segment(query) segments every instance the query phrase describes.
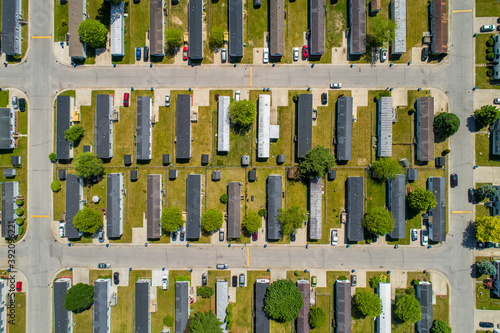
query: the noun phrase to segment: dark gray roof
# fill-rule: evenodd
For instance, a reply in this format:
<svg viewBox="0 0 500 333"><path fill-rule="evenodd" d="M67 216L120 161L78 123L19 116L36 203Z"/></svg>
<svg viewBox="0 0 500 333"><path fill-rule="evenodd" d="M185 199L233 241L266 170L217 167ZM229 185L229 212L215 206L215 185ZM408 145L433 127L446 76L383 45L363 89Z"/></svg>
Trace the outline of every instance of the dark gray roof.
<svg viewBox="0 0 500 333"><path fill-rule="evenodd" d="M207 165L209 162L209 155L207 154L202 154L201 160L201 164L203 165Z"/></svg>
<svg viewBox="0 0 500 333"><path fill-rule="evenodd" d="M440 54L443 53L447 53L448 39L447 0L432 0L430 6L430 13L431 23L430 21L432 39L431 40L431 52Z"/></svg>
<svg viewBox="0 0 500 333"><path fill-rule="evenodd" d="M99 279L94 282L94 317L93 322L94 328L93 333L105 333L109 332L110 314L110 307L111 279Z"/></svg>
<svg viewBox="0 0 500 333"><path fill-rule="evenodd" d="M251 181L255 181L257 177L256 176L256 169L253 169L248 172L248 180Z"/></svg>
<svg viewBox="0 0 500 333"><path fill-rule="evenodd" d="M239 238L241 234L241 182L229 182L228 189L228 207L227 209L228 213L227 238Z"/></svg>
<svg viewBox="0 0 500 333"><path fill-rule="evenodd" d="M435 163L436 167L444 167L446 162L445 157L441 156L435 158Z"/></svg>
<svg viewBox="0 0 500 333"><path fill-rule="evenodd" d="M164 8L164 0L149 0L149 27L150 49L150 54L154 56L165 56L165 40L164 36L165 24L164 19L165 17L163 12Z"/></svg>
<svg viewBox="0 0 500 333"><path fill-rule="evenodd" d="M417 292L417 298L420 302L422 314L421 316L421 320L416 323L416 329L418 333L429 333L432 326L433 320L432 292L432 284L428 282L421 282L417 286L416 290Z"/></svg>
<svg viewBox="0 0 500 333"><path fill-rule="evenodd" d="M135 332L138 333L147 332L151 332L150 307L150 280L140 279L135 284Z"/></svg>
<svg viewBox="0 0 500 333"><path fill-rule="evenodd" d="M74 0L72 1L68 1L68 34L69 54L71 58L86 59L86 45L81 40L78 33L78 29L82 21L86 19L86 0Z"/></svg>
<svg viewBox="0 0 500 333"><path fill-rule="evenodd" d="M169 179L173 180L177 178L177 174L178 174L176 169L170 169L169 172Z"/></svg>
<svg viewBox="0 0 500 333"><path fill-rule="evenodd" d="M297 150L297 158L301 158L305 155L311 150L312 146L312 118L313 98L313 94L299 94L298 103L298 107L297 111L298 115L297 124L298 135Z"/></svg>
<svg viewBox="0 0 500 333"><path fill-rule="evenodd" d="M335 180L336 178L336 171L335 169L331 169L331 170L328 174L328 180L331 181Z"/></svg>
<svg viewBox="0 0 500 333"><path fill-rule="evenodd" d="M349 0L349 10L350 24L349 22L350 29L349 44L350 54L361 54L365 53L366 49L365 17L365 0Z"/></svg>
<svg viewBox="0 0 500 333"><path fill-rule="evenodd" d="M362 220L364 215L364 177L348 177L346 187L346 201L347 223L347 240L353 242L362 241L364 238L364 229L362 224Z"/></svg>
<svg viewBox="0 0 500 333"><path fill-rule="evenodd" d="M152 98L145 96L137 96L137 136L136 141L137 151L136 160L151 160L152 138L151 125L152 109Z"/></svg>
<svg viewBox="0 0 500 333"><path fill-rule="evenodd" d="M64 304L65 298L67 291L70 286L70 281L68 278L67 280L59 279L53 283L54 310L54 333L68 333L68 328L70 325L71 312L65 309Z"/></svg>
<svg viewBox="0 0 500 333"><path fill-rule="evenodd" d="M337 102L336 133L336 138L337 142L336 149L336 154L337 160L342 161L347 161L351 160L352 156L352 131L353 109L353 97L344 96L339 97Z"/></svg>
<svg viewBox="0 0 500 333"><path fill-rule="evenodd" d="M413 169L409 168L411 169L407 169L407 177L408 181L414 181L418 180L418 171L417 169Z"/></svg>
<svg viewBox="0 0 500 333"><path fill-rule="evenodd" d="M81 237L81 233L73 224L73 219L76 214L80 209L82 205L81 200L81 195L83 192L83 183L81 179L74 174L68 174L66 182L66 199L65 230L65 234L68 239L73 239Z"/></svg>
<svg viewBox="0 0 500 333"><path fill-rule="evenodd" d="M171 158L170 154L163 154L162 157L162 161L163 165L169 165L171 162Z"/></svg>
<svg viewBox="0 0 500 333"><path fill-rule="evenodd" d="M422 161L432 161L434 158L434 132L433 128L434 118L434 97L422 97L417 100L416 107L416 113L417 129L416 133L417 139L417 160Z"/></svg>
<svg viewBox="0 0 500 333"><path fill-rule="evenodd" d="M3 172L4 177L9 178L14 178L16 175L17 174L16 169L4 169Z"/></svg>
<svg viewBox="0 0 500 333"><path fill-rule="evenodd" d="M310 285L308 280L297 280L297 286L302 295L303 305L296 320L296 333L309 333L310 331L309 319L310 303Z"/></svg>
<svg viewBox="0 0 500 333"><path fill-rule="evenodd" d="M258 279L255 284L255 333L270 333L270 319L266 314L264 310L264 301L267 290L270 284L268 279Z"/></svg>
<svg viewBox="0 0 500 333"><path fill-rule="evenodd" d="M351 333L351 284L349 280L336 280L335 287L335 313L336 329L336 333Z"/></svg>
<svg viewBox="0 0 500 333"><path fill-rule="evenodd" d="M269 22L270 30L269 35L270 33L270 56L272 57L283 56L284 52L285 38L284 5L284 0L270 0L269 10L270 14Z"/></svg>
<svg viewBox="0 0 500 333"><path fill-rule="evenodd" d="M113 113L113 95L96 95L96 129L95 133L96 139L96 153L99 158L104 159L112 158L113 154L113 123L112 119Z"/></svg>
<svg viewBox="0 0 500 333"><path fill-rule="evenodd" d="M17 166L22 164L22 160L21 156L11 156L11 165L13 166Z"/></svg>
<svg viewBox="0 0 500 333"><path fill-rule="evenodd" d="M176 110L177 114L176 119L176 159L181 160L186 160L191 158L191 118L190 120L191 112L191 95L177 95ZM190 3L196 1L198 0L191 0Z"/></svg>
<svg viewBox="0 0 500 333"><path fill-rule="evenodd" d="M229 57L243 57L243 7L242 0L229 0Z"/></svg>
<svg viewBox="0 0 500 333"><path fill-rule="evenodd" d="M323 190L322 177L311 177L309 183L309 212L310 210L309 219L309 238L313 240L318 240L322 238L322 208Z"/></svg>
<svg viewBox="0 0 500 333"><path fill-rule="evenodd" d="M74 102L73 98L69 96L57 96L56 131L57 136L56 151L56 158L59 160L67 160L71 158L70 151L70 143L66 140L64 132L70 128L71 118L70 111Z"/></svg>
<svg viewBox="0 0 500 333"><path fill-rule="evenodd" d="M90 145L84 145L83 148L83 152L92 152L92 146Z"/></svg>
<svg viewBox="0 0 500 333"><path fill-rule="evenodd" d="M147 176L147 239L156 239L160 238L162 233L161 228L162 200L162 196L161 192L162 188L162 174L151 174Z"/></svg>
<svg viewBox="0 0 500 333"><path fill-rule="evenodd" d="M66 180L67 174L67 170L65 169L59 169L58 172L59 180L63 180L62 181Z"/></svg>
<svg viewBox="0 0 500 333"><path fill-rule="evenodd" d="M320 56L324 53L325 49L325 4L324 0L310 0L309 16L310 38L310 55L315 56Z"/></svg>
<svg viewBox="0 0 500 333"><path fill-rule="evenodd" d="M123 185L123 174L119 173L111 173L107 175L107 197L106 206L107 204L106 213L107 235L108 238L115 238L120 237L123 233L123 195L122 191Z"/></svg>
<svg viewBox="0 0 500 333"><path fill-rule="evenodd" d="M220 181L221 179L221 170L214 170L212 173L212 181Z"/></svg>
<svg viewBox="0 0 500 333"><path fill-rule="evenodd" d="M184 333L185 329L186 329L189 316L189 281L184 281L180 282L178 281L175 285L175 333Z"/></svg>
<svg viewBox="0 0 500 333"><path fill-rule="evenodd" d="M1 52L5 53L9 55L21 54L21 25L19 21L21 18L21 0L2 0L2 21L1 31L2 35L1 42Z"/></svg>
<svg viewBox="0 0 500 333"><path fill-rule="evenodd" d="M188 7L189 11L188 15L189 33L189 58L193 60L203 60L203 0L189 0L189 4Z"/></svg>
<svg viewBox="0 0 500 333"><path fill-rule="evenodd" d="M435 196L437 204L433 209L429 210L429 239L436 242L441 242L446 240L446 179L443 177L428 177L428 188Z"/></svg>
<svg viewBox="0 0 500 333"><path fill-rule="evenodd" d="M132 164L132 155L128 154L124 155L124 162L125 166L128 166Z"/></svg>
<svg viewBox="0 0 500 333"><path fill-rule="evenodd" d="M279 154L278 156L277 154L276 160L278 165L280 165L284 163L285 161L285 155L283 154Z"/></svg>
<svg viewBox="0 0 500 333"><path fill-rule="evenodd" d="M490 135L492 148L491 147L492 155L500 155L500 117L494 124L493 130L492 131Z"/></svg>
<svg viewBox="0 0 500 333"><path fill-rule="evenodd" d="M201 234L201 198L202 176L201 174L190 174L187 178L187 189L186 198L187 202L186 207L187 207L186 218L186 237L189 239L199 239Z"/></svg>
<svg viewBox="0 0 500 333"><path fill-rule="evenodd" d="M394 176L394 178L388 180L388 204L387 206L391 212L392 216L394 219L394 229L390 232L389 236L394 239L398 239L405 238L405 178L403 174L399 174Z"/></svg>
<svg viewBox="0 0 500 333"><path fill-rule="evenodd" d="M281 223L277 217L278 213L282 207L282 175L268 175L267 194L268 198L267 207L267 238L270 240L278 240L282 238Z"/></svg>
<svg viewBox="0 0 500 333"><path fill-rule="evenodd" d="M0 108L0 149L10 149L14 148L14 142L13 133L14 131L12 127L14 121L13 117L15 116L15 112L8 108Z"/></svg>
<svg viewBox="0 0 500 333"><path fill-rule="evenodd" d="M130 180L133 181L137 181L138 179L138 170L131 170L130 173Z"/></svg>

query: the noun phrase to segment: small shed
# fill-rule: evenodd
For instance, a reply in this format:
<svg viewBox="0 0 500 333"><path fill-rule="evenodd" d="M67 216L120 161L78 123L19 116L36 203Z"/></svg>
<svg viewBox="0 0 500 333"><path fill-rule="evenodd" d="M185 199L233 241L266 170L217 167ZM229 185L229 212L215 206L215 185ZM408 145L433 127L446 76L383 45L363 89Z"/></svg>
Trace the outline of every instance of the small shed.
<svg viewBox="0 0 500 333"><path fill-rule="evenodd" d="M174 180L176 179L178 175L178 171L175 169L170 169L169 172L169 178L170 180Z"/></svg>
<svg viewBox="0 0 500 333"><path fill-rule="evenodd" d="M130 173L130 179L133 183L134 182L138 180L138 170L131 170Z"/></svg>
<svg viewBox="0 0 500 333"><path fill-rule="evenodd" d="M409 166L409 163L407 159L405 158L404 158L399 161L404 168L405 166L405 168Z"/></svg>
<svg viewBox="0 0 500 333"><path fill-rule="evenodd" d="M242 155L241 161L241 165L244 166L248 166L249 164L249 155Z"/></svg>
<svg viewBox="0 0 500 333"><path fill-rule="evenodd" d="M84 153L88 152L92 152L92 146L90 145L84 145L83 150Z"/></svg>
<svg viewBox="0 0 500 333"><path fill-rule="evenodd" d="M214 170L212 173L212 181L220 181L221 179L221 171L219 170Z"/></svg>
<svg viewBox="0 0 500 333"><path fill-rule="evenodd" d="M171 161L171 157L170 154L163 154L163 164L164 166L169 165L170 165Z"/></svg>
<svg viewBox="0 0 500 333"><path fill-rule="evenodd" d="M209 155L207 154L202 154L201 160L201 164L203 165L207 165L209 162Z"/></svg>
<svg viewBox="0 0 500 333"><path fill-rule="evenodd" d="M21 156L11 156L11 162L12 166L13 166L17 167L16 166L20 167L22 165Z"/></svg>
<svg viewBox="0 0 500 333"><path fill-rule="evenodd" d="M58 173L59 180L63 181L66 180L67 174L67 170L65 169L60 169L59 168Z"/></svg>
<svg viewBox="0 0 500 333"><path fill-rule="evenodd" d="M335 180L336 178L336 171L335 169L331 169L331 170L328 174L328 180L331 181Z"/></svg>
<svg viewBox="0 0 500 333"><path fill-rule="evenodd" d="M417 169L409 168L411 169L407 169L407 179L410 183L411 182L418 180L418 171Z"/></svg>
<svg viewBox="0 0 500 333"><path fill-rule="evenodd" d="M445 157L439 156L441 157L436 157L435 159L435 163L436 167L444 167L445 165Z"/></svg>
<svg viewBox="0 0 500 333"><path fill-rule="evenodd" d="M251 170L248 173L248 181L252 182L257 180L256 177L256 170L255 168Z"/></svg>
<svg viewBox="0 0 500 333"><path fill-rule="evenodd" d="M284 154L280 154L279 156L278 154L276 160L278 165L280 165L284 163L285 161L285 156Z"/></svg>
<svg viewBox="0 0 500 333"><path fill-rule="evenodd" d="M124 155L124 162L125 166L130 166L132 163L132 155Z"/></svg>
<svg viewBox="0 0 500 333"><path fill-rule="evenodd" d="M4 169L3 173L4 177L9 178L14 178L16 175L16 169Z"/></svg>

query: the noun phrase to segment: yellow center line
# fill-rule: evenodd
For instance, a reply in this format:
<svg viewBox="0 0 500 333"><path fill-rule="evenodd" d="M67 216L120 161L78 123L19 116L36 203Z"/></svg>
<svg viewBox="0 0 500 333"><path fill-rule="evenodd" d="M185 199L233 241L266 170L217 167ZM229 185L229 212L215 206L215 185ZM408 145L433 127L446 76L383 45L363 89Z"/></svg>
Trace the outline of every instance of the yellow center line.
<svg viewBox="0 0 500 333"><path fill-rule="evenodd" d="M53 37L49 36L32 36L32 39L50 39Z"/></svg>
<svg viewBox="0 0 500 333"><path fill-rule="evenodd" d="M472 214L472 211L452 211L452 214Z"/></svg>
<svg viewBox="0 0 500 333"><path fill-rule="evenodd" d="M472 12L472 9L468 9L470 10L457 10L451 12L453 13L459 13Z"/></svg>
<svg viewBox="0 0 500 333"><path fill-rule="evenodd" d="M29 217L34 218L48 218L51 216L47 215L32 215Z"/></svg>
<svg viewBox="0 0 500 333"><path fill-rule="evenodd" d="M247 247L247 267L249 267L249 247Z"/></svg>
<svg viewBox="0 0 500 333"><path fill-rule="evenodd" d="M249 71L250 74L250 81L249 86L252 87L252 67L249 68L250 72Z"/></svg>

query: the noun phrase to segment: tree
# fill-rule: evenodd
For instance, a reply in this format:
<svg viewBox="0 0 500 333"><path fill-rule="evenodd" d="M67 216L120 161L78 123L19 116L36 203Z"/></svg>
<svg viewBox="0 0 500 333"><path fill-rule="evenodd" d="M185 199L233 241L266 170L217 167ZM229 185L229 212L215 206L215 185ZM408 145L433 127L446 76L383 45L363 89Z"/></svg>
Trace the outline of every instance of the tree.
<svg viewBox="0 0 500 333"><path fill-rule="evenodd" d="M494 123L499 117L500 113L500 111L496 106L492 105L483 105L480 109L475 111L474 114L476 121L483 125L490 125Z"/></svg>
<svg viewBox="0 0 500 333"><path fill-rule="evenodd" d="M405 295L397 299L395 313L397 317L401 320L406 323L415 323L421 319L422 312L421 311L421 307L418 301L415 296L409 295Z"/></svg>
<svg viewBox="0 0 500 333"><path fill-rule="evenodd" d="M100 48L106 46L106 39L108 31L105 26L100 22L94 19L86 19L88 20L83 20L78 29L78 33L82 41L86 43L89 47L94 48Z"/></svg>
<svg viewBox="0 0 500 333"><path fill-rule="evenodd" d="M196 312L193 317L192 315L188 322L188 326L189 332L194 333L222 333L222 328L219 326L223 324L218 320L216 315L211 311L207 312Z"/></svg>
<svg viewBox="0 0 500 333"><path fill-rule="evenodd" d="M409 207L415 210L422 211L426 211L435 207L437 203L434 194L430 191L423 188L417 188L411 192L408 196L408 201Z"/></svg>
<svg viewBox="0 0 500 333"><path fill-rule="evenodd" d="M259 208L258 214L259 216L264 217L266 214L266 210L265 208L261 208L260 210Z"/></svg>
<svg viewBox="0 0 500 333"><path fill-rule="evenodd" d="M475 228L476 230L476 236L479 242L500 242L500 218L497 216L490 217L486 216L487 217L480 217L476 218Z"/></svg>
<svg viewBox="0 0 500 333"><path fill-rule="evenodd" d="M262 219L260 215L259 217L259 214L255 212L248 212L244 220L244 226L248 233L254 233L258 231L262 226Z"/></svg>
<svg viewBox="0 0 500 333"><path fill-rule="evenodd" d="M16 199L16 204L18 207L22 207L24 204L24 200L22 199Z"/></svg>
<svg viewBox="0 0 500 333"><path fill-rule="evenodd" d="M103 223L102 217L100 213L93 209L89 207L85 207L76 213L73 219L73 223L76 228L82 232L91 234L96 233L98 229L102 227Z"/></svg>
<svg viewBox="0 0 500 333"><path fill-rule="evenodd" d="M363 226L370 232L378 236L382 236L387 234L393 230L394 226L394 219L389 211L382 207L374 207L367 212L364 217L363 222Z"/></svg>
<svg viewBox="0 0 500 333"><path fill-rule="evenodd" d="M369 292L360 292L356 294L355 299L356 305L359 311L365 316L373 317L377 317L382 311L382 305L381 300L376 294Z"/></svg>
<svg viewBox="0 0 500 333"><path fill-rule="evenodd" d="M51 188L53 192L59 192L61 189L61 185L60 181L56 180L54 180L51 184Z"/></svg>
<svg viewBox="0 0 500 333"><path fill-rule="evenodd" d="M48 156L51 162L55 162L56 160L56 153L53 152L48 155Z"/></svg>
<svg viewBox="0 0 500 333"><path fill-rule="evenodd" d="M211 287L207 286L205 287L197 287L197 295L202 297L203 298L210 298L214 293L214 289Z"/></svg>
<svg viewBox="0 0 500 333"><path fill-rule="evenodd" d="M215 27L210 30L209 44L211 48L223 47L222 46L224 42L224 29L220 27Z"/></svg>
<svg viewBox="0 0 500 333"><path fill-rule="evenodd" d="M378 179L382 181L393 178L397 174L402 174L404 170L398 160L387 157L382 157L373 163L372 167L373 171Z"/></svg>
<svg viewBox="0 0 500 333"><path fill-rule="evenodd" d="M214 209L208 209L203 215L201 219L201 226L206 233L210 233L220 228L221 228L223 220L223 216L221 212Z"/></svg>
<svg viewBox="0 0 500 333"><path fill-rule="evenodd" d="M94 287L90 285L82 283L77 284L72 286L67 292L65 297L64 304L65 309L74 313L79 313L89 309L92 305L94 301Z"/></svg>
<svg viewBox="0 0 500 333"><path fill-rule="evenodd" d="M485 184L476 189L476 195L479 200L482 200L486 198L492 198L498 194L498 190L496 188L489 184Z"/></svg>
<svg viewBox="0 0 500 333"><path fill-rule="evenodd" d="M395 30L397 26L395 20L385 19L381 16L376 16L373 22L371 29L372 33L371 36L375 45L380 47L390 43L394 40L395 34Z"/></svg>
<svg viewBox="0 0 500 333"><path fill-rule="evenodd" d="M300 160L299 164L299 168L302 175L306 177L322 177L331 170L335 163L334 157L330 154L329 150L324 147L317 145L312 149Z"/></svg>
<svg viewBox="0 0 500 333"><path fill-rule="evenodd" d="M223 204L227 204L228 202L228 197L227 193L225 193L221 195L220 198L220 202Z"/></svg>
<svg viewBox="0 0 500 333"><path fill-rule="evenodd" d="M16 211L16 215L20 216L24 215L24 209L22 208L17 208Z"/></svg>
<svg viewBox="0 0 500 333"><path fill-rule="evenodd" d="M380 282L384 282L383 283L389 282L389 280L387 276L383 274L380 274L380 275L372 277L370 280L370 286L373 288L378 288Z"/></svg>
<svg viewBox="0 0 500 333"><path fill-rule="evenodd" d="M248 100L243 100L237 101L233 100L230 104L230 116L231 122L235 123L239 127L243 130L248 130L252 124L255 119L256 115L256 107L254 103Z"/></svg>
<svg viewBox="0 0 500 333"><path fill-rule="evenodd" d="M451 113L447 113L443 112L444 113L440 113L435 117L433 127L434 125L434 132L439 135L446 138L451 136L455 134L458 130L460 126L460 119L455 114Z"/></svg>
<svg viewBox="0 0 500 333"><path fill-rule="evenodd" d="M452 333L452 330L450 326L445 322L441 320L434 320L433 324L431 328L431 333Z"/></svg>
<svg viewBox="0 0 500 333"><path fill-rule="evenodd" d="M183 35L182 31L178 29L167 29L165 33L166 47L167 49L172 50L181 46L182 45Z"/></svg>
<svg viewBox="0 0 500 333"><path fill-rule="evenodd" d="M272 319L279 322L289 322L296 319L303 305L302 295L300 291L292 280L279 279L271 284L267 290L264 302L264 310L268 315Z"/></svg>
<svg viewBox="0 0 500 333"><path fill-rule="evenodd" d="M308 212L304 210L298 206L293 206L288 209L284 210L282 209L278 212L277 219L281 222L282 226L282 234L285 235L290 234L294 230L301 227L304 221L306 221L308 217Z"/></svg>
<svg viewBox="0 0 500 333"><path fill-rule="evenodd" d="M325 313L322 308L318 307L313 307L310 309L309 316L309 323L312 329L323 327L326 323L327 318Z"/></svg>
<svg viewBox="0 0 500 333"><path fill-rule="evenodd" d="M79 140L83 137L85 131L84 130L83 126L79 125L74 125L72 126L64 132L65 134L65 139L70 142L75 142Z"/></svg>
<svg viewBox="0 0 500 333"><path fill-rule="evenodd" d="M85 178L89 178L95 176L101 175L103 173L102 160L97 157L98 156L91 152L84 153L80 153L75 159L75 170L77 175Z"/></svg>
<svg viewBox="0 0 500 333"><path fill-rule="evenodd" d="M483 260L476 263L476 268L479 274L482 275L493 275L496 273L496 269L492 262L488 260Z"/></svg>
<svg viewBox="0 0 500 333"><path fill-rule="evenodd" d="M170 207L168 208L163 210L161 219L162 229L168 232L172 232L178 230L184 223L184 222L181 209L177 207Z"/></svg>

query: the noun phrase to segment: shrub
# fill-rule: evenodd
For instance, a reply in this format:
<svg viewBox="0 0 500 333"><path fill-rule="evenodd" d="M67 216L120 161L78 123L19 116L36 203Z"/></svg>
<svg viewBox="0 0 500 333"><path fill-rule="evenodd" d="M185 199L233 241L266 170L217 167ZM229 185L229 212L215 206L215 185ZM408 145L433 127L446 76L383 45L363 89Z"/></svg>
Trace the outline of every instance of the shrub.
<svg viewBox="0 0 500 333"><path fill-rule="evenodd" d="M24 210L21 208L17 208L16 211L16 215L20 216L24 215Z"/></svg>
<svg viewBox="0 0 500 333"><path fill-rule="evenodd" d="M19 226L18 229L18 234L21 235L23 234L23 226Z"/></svg>
<svg viewBox="0 0 500 333"><path fill-rule="evenodd" d="M61 190L61 185L60 181L56 180L51 183L51 188L53 192L57 192Z"/></svg>
<svg viewBox="0 0 500 333"><path fill-rule="evenodd" d="M492 51L491 53L487 53L486 58L488 61L492 61L494 58L494 54Z"/></svg>
<svg viewBox="0 0 500 333"><path fill-rule="evenodd" d="M227 327L228 330L231 330L232 329L233 321L229 321L231 322L228 322Z"/></svg>
<svg viewBox="0 0 500 333"><path fill-rule="evenodd" d="M309 323L312 329L313 328L320 328L324 326L327 320L326 314L321 307L313 307L310 309L309 318Z"/></svg>
<svg viewBox="0 0 500 333"><path fill-rule="evenodd" d="M375 97L375 101L378 102L378 101L381 97L380 94L377 94Z"/></svg>
<svg viewBox="0 0 500 333"><path fill-rule="evenodd" d="M264 217L266 214L266 210L267 209L263 208L259 210L258 213L259 216Z"/></svg>
<svg viewBox="0 0 500 333"><path fill-rule="evenodd" d="M493 69L489 68L488 68L486 73L487 77L491 77L493 74Z"/></svg>
<svg viewBox="0 0 500 333"><path fill-rule="evenodd" d="M452 151L450 149L447 149L443 150L443 151L441 155L444 156L450 153Z"/></svg>
<svg viewBox="0 0 500 333"><path fill-rule="evenodd" d="M65 298L64 305L65 309L74 313L79 313L89 309L94 302L94 287L90 285L82 283L77 284L72 286L67 292Z"/></svg>
<svg viewBox="0 0 500 333"><path fill-rule="evenodd" d="M345 276L341 276L337 277L337 279L338 280L342 281L347 280L347 277Z"/></svg>
<svg viewBox="0 0 500 333"><path fill-rule="evenodd" d="M257 213L253 212L248 212L245 218L243 223L244 227L248 233L253 233L258 232L258 231L262 226L262 219Z"/></svg>
<svg viewBox="0 0 500 333"><path fill-rule="evenodd" d="M176 282L188 281L192 281L191 280L190 276L184 276L178 275L180 276L176 276L175 279Z"/></svg>
<svg viewBox="0 0 500 333"><path fill-rule="evenodd" d="M173 327L174 322L174 318L171 316L166 316L163 320L164 325L169 327Z"/></svg>
<svg viewBox="0 0 500 333"><path fill-rule="evenodd" d="M494 51L493 47L488 47L487 49L487 53L493 53Z"/></svg>
<svg viewBox="0 0 500 333"><path fill-rule="evenodd" d="M300 274L301 273L297 270L295 270L294 273L295 276L299 276Z"/></svg>
<svg viewBox="0 0 500 333"><path fill-rule="evenodd" d="M202 297L203 298L210 298L214 293L214 289L211 287L207 286L205 287L201 287L197 288L197 295Z"/></svg>
<svg viewBox="0 0 500 333"><path fill-rule="evenodd" d="M413 279L415 280L412 280L411 284L414 286L415 286L419 285L420 281L417 279Z"/></svg>
<svg viewBox="0 0 500 333"><path fill-rule="evenodd" d="M377 288L380 282L382 282L384 283L389 281L387 276L382 274L381 275L373 277L370 280L370 286L373 288Z"/></svg>
<svg viewBox="0 0 500 333"><path fill-rule="evenodd" d="M210 30L209 43L209 44L211 48L215 48L222 47L224 42L224 29L220 27L215 27Z"/></svg>
<svg viewBox="0 0 500 333"><path fill-rule="evenodd" d="M56 160L56 154L53 152L48 155L48 156L51 161L51 162L55 162Z"/></svg>
<svg viewBox="0 0 500 333"><path fill-rule="evenodd" d="M223 204L227 204L228 202L228 197L227 193L225 193L221 195L220 198L220 202Z"/></svg>
<svg viewBox="0 0 500 333"><path fill-rule="evenodd" d="M16 204L18 207L22 207L24 204L24 200L22 199L18 199L16 200Z"/></svg>
<svg viewBox="0 0 500 333"><path fill-rule="evenodd" d="M226 309L227 314L232 314L233 306L233 304L228 304L227 308Z"/></svg>
<svg viewBox="0 0 500 333"><path fill-rule="evenodd" d="M487 41L486 43L487 47L493 47L494 45L494 40L491 36Z"/></svg>
<svg viewBox="0 0 500 333"><path fill-rule="evenodd" d="M16 221L17 225L21 226L22 225L24 224L24 219L22 217L18 217L17 219L16 217Z"/></svg>
<svg viewBox="0 0 500 333"><path fill-rule="evenodd" d="M293 102L296 103L298 102L298 94L295 94L292 99L293 99Z"/></svg>

